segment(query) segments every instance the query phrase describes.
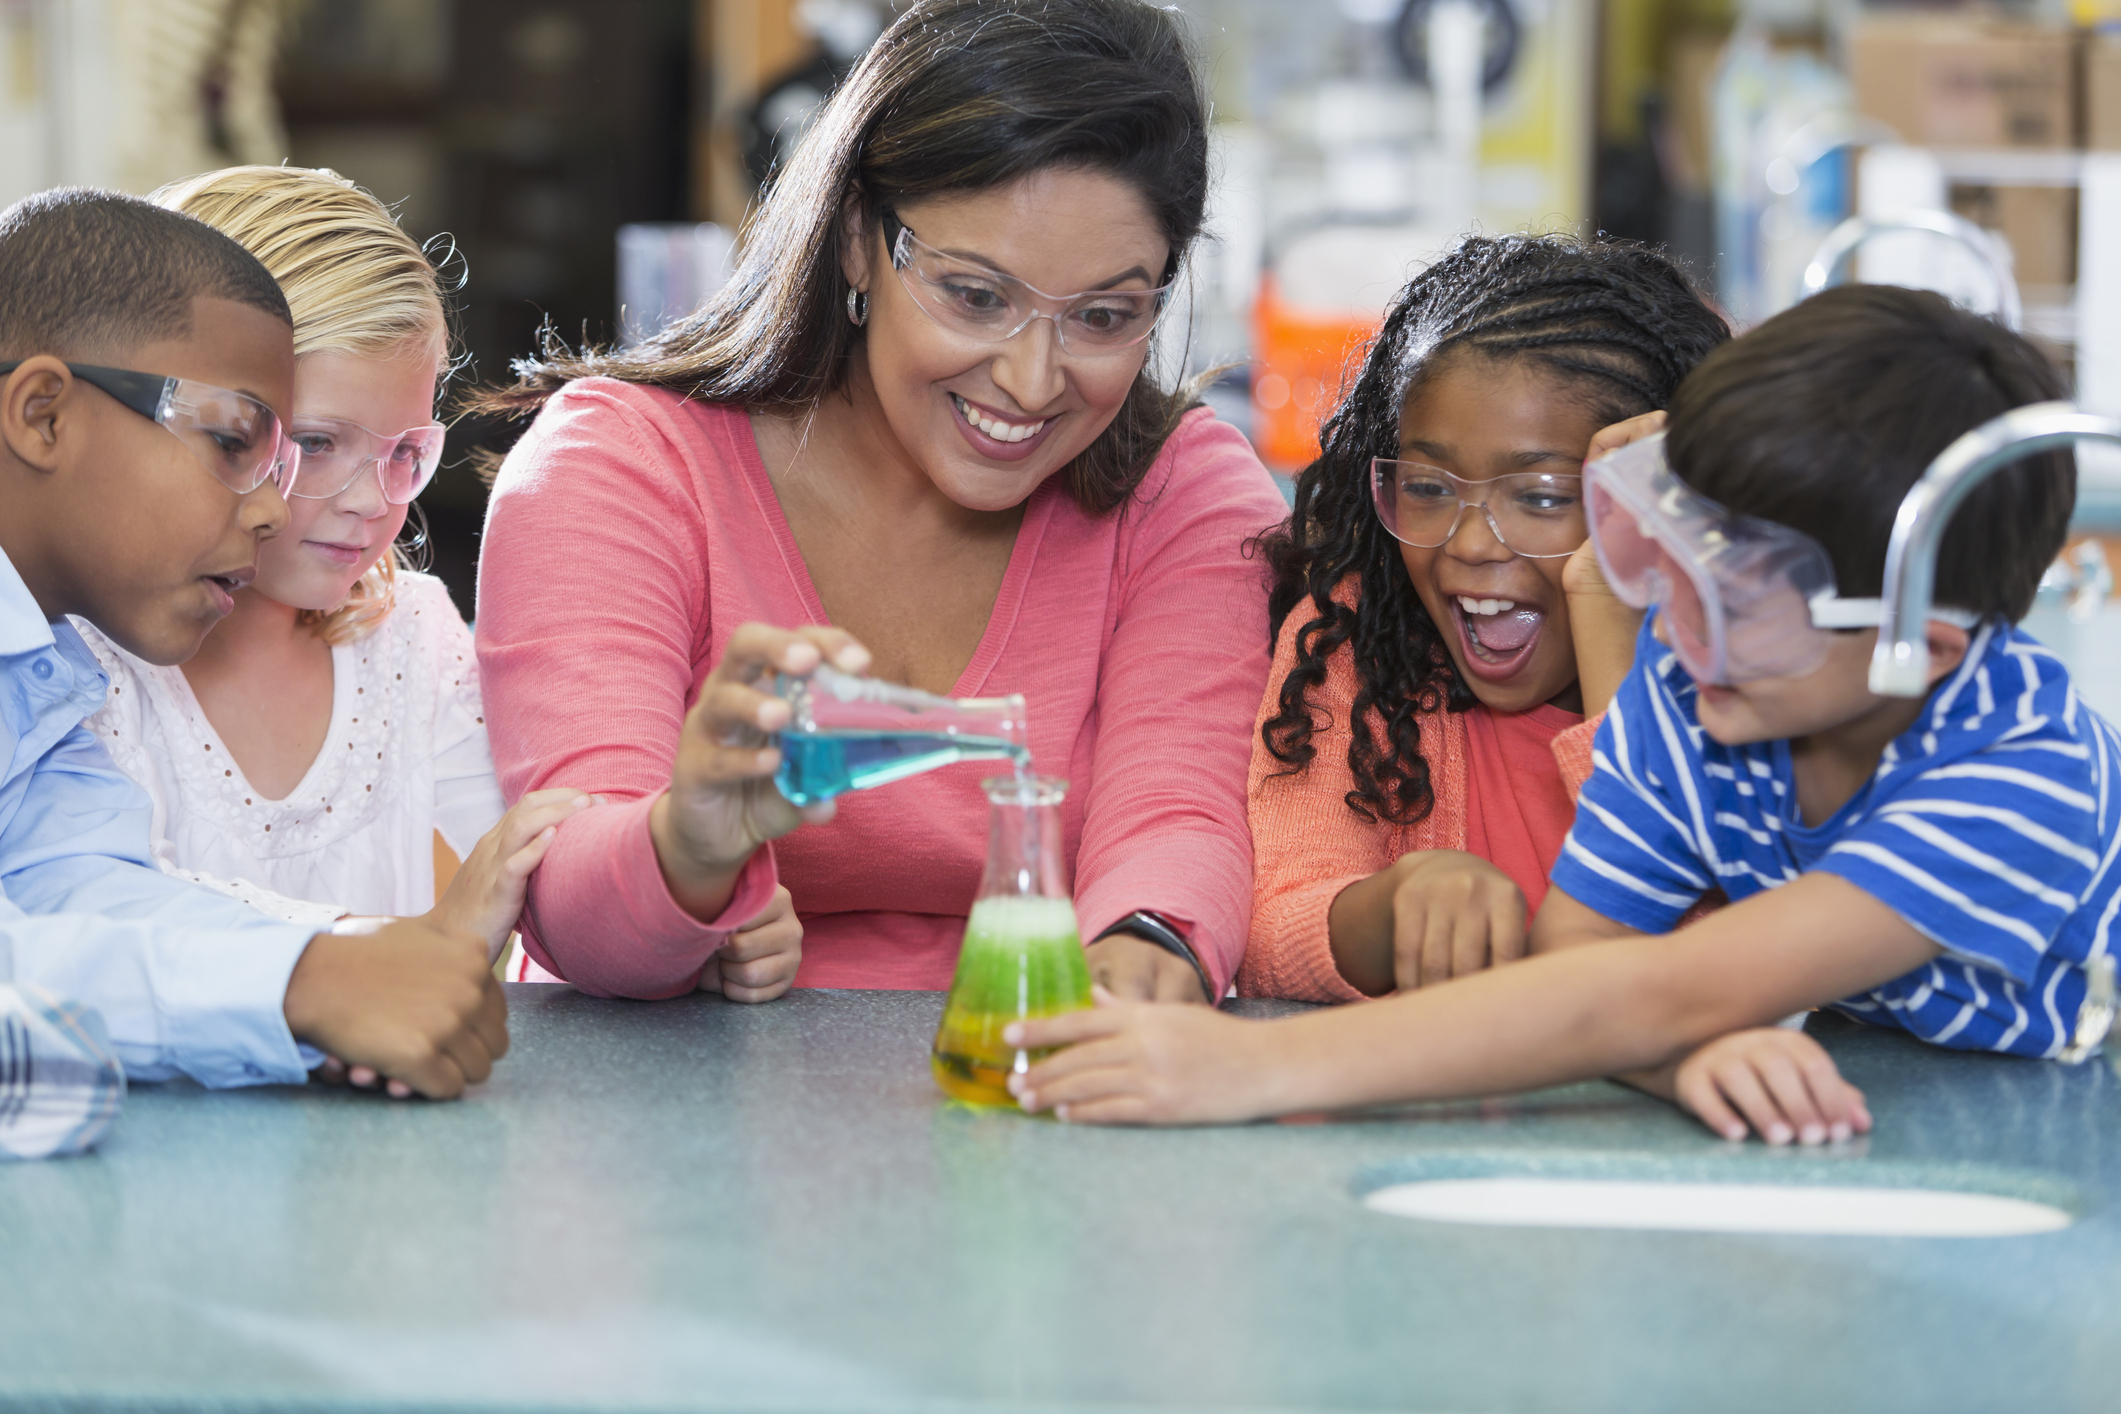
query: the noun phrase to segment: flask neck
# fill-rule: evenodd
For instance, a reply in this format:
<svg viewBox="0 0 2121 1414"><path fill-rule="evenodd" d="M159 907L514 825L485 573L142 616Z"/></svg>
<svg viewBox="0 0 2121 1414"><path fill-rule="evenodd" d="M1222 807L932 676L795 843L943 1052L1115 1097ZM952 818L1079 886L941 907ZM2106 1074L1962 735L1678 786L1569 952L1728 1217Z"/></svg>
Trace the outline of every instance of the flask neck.
<svg viewBox="0 0 2121 1414"><path fill-rule="evenodd" d="M998 777L985 782L990 802L990 831L987 857L979 897L1036 897L1070 899L1070 894L1061 807L1066 784L1028 775L1021 777Z"/></svg>

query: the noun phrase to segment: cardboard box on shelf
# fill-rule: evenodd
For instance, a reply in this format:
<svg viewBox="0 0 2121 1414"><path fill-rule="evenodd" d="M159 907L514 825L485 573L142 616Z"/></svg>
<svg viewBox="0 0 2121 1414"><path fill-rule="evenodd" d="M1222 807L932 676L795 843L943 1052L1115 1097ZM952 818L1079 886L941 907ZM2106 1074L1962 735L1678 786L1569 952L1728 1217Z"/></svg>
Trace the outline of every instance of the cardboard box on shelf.
<svg viewBox="0 0 2121 1414"><path fill-rule="evenodd" d="M2077 191L2073 188L1953 184L1950 199L1953 211L2004 237L2012 249L2014 276L2021 287L2069 285L2076 279Z"/></svg>
<svg viewBox="0 0 2121 1414"><path fill-rule="evenodd" d="M1905 142L1944 147L2071 147L2076 141L2076 90L2075 35L2068 30L1945 14L1868 15L1854 27L1849 46L1850 72L1859 111L1890 126Z"/></svg>
<svg viewBox="0 0 2121 1414"><path fill-rule="evenodd" d="M2093 33L2085 41L2083 72L2085 124L2084 145L2088 149L2110 151L2121 150L2121 35Z"/></svg>

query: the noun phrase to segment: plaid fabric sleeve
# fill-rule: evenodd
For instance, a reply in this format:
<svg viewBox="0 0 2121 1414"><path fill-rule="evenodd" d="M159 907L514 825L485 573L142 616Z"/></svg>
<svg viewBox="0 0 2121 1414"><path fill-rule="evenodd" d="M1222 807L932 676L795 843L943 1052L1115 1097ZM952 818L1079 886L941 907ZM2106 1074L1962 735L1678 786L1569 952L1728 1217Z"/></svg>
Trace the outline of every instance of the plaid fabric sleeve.
<svg viewBox="0 0 2121 1414"><path fill-rule="evenodd" d="M0 984L0 1159L33 1159L84 1152L97 1143L114 1123L126 1093L124 1072L109 1042L102 1020L94 1009L59 999L32 984Z"/></svg>

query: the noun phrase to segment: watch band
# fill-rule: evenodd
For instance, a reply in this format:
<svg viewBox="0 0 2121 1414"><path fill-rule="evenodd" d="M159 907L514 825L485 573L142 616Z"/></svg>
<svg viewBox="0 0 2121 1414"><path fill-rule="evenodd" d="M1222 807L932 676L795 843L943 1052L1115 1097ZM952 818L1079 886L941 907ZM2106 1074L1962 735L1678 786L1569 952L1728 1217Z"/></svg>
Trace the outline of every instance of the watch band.
<svg viewBox="0 0 2121 1414"><path fill-rule="evenodd" d="M1209 1005L1214 1007L1219 1000L1207 969L1181 933L1167 920L1153 912L1137 910L1116 921L1101 932L1093 942L1121 933L1140 938L1186 961L1195 971Z"/></svg>

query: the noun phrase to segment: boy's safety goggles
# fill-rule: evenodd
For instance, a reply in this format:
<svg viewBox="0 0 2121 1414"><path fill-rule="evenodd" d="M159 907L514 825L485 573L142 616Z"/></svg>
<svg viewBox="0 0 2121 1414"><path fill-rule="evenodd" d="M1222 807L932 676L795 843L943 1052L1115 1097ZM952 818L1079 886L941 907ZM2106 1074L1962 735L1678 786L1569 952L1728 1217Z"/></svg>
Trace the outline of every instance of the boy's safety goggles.
<svg viewBox="0 0 2121 1414"><path fill-rule="evenodd" d="M1119 353L1148 339L1166 305L1170 282L1153 289L1092 291L1069 295L1051 295L973 260L948 254L925 244L888 209L883 214L883 229L892 264L914 302L941 326L979 342L1001 342L1010 339L1039 317L1051 320L1062 349L1070 354L1096 356Z"/></svg>
<svg viewBox="0 0 2121 1414"><path fill-rule="evenodd" d="M1617 450L1586 466L1585 491L1590 537L1608 585L1627 605L1664 612L1669 642L1681 664L1696 681L1723 684L1810 673L1824 663L1833 631L1879 626L1884 602L1877 598L1840 598L1828 554L1816 540L1785 525L1732 513L1683 484L1666 463L1664 434L1660 433ZM1932 617L1970 629L1979 621L1975 614L1939 607Z"/></svg>
<svg viewBox="0 0 2121 1414"><path fill-rule="evenodd" d="M302 490L294 494L307 499L331 499L351 487L371 463L376 466L382 494L393 505L407 505L431 482L443 451L446 430L442 424L431 424L390 434L378 433L350 421L298 415L292 437L301 454Z"/></svg>
<svg viewBox="0 0 2121 1414"><path fill-rule="evenodd" d="M252 396L188 379L68 362L65 366L79 379L170 432L222 483L243 496L270 480L283 497L291 494L300 464L300 452L284 434L279 419L270 407ZM15 371L25 360L0 361L0 377Z"/></svg>

